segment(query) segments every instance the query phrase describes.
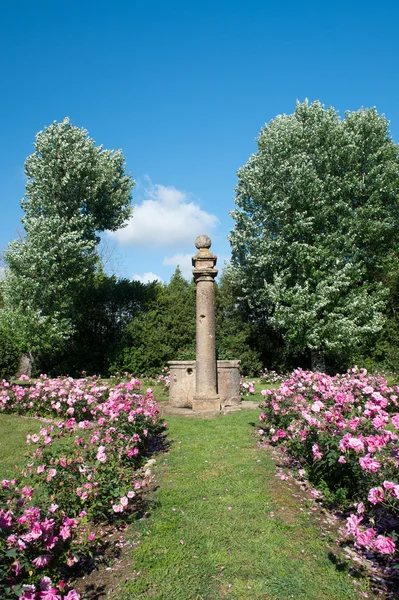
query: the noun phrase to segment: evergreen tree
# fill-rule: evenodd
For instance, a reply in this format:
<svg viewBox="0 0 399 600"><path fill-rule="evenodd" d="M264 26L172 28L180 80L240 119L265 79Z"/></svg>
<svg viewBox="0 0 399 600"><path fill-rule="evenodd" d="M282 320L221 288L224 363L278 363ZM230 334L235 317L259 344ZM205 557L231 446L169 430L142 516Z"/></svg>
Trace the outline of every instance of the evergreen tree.
<svg viewBox="0 0 399 600"><path fill-rule="evenodd" d="M142 375L153 375L160 372L168 360L179 360L187 357L187 350L193 353L189 358L195 358L195 295L194 284L189 282L182 277L180 269L178 267L168 284L158 282L154 284L155 294L149 301L145 309L134 317L125 329L119 352L113 366L113 370L121 372L126 371L130 372L137 376Z"/></svg>

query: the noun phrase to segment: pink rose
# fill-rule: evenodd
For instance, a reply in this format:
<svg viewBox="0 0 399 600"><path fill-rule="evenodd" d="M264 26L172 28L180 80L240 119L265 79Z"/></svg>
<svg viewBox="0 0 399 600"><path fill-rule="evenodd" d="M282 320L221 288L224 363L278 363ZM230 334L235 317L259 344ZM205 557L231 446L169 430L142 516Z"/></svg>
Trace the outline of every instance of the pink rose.
<svg viewBox="0 0 399 600"><path fill-rule="evenodd" d="M394 553L396 547L394 542L392 538L379 535L374 541L373 545L374 549L383 554L390 554Z"/></svg>
<svg viewBox="0 0 399 600"><path fill-rule="evenodd" d="M384 500L384 493L382 489L383 488L371 488L368 495L368 500L374 505Z"/></svg>

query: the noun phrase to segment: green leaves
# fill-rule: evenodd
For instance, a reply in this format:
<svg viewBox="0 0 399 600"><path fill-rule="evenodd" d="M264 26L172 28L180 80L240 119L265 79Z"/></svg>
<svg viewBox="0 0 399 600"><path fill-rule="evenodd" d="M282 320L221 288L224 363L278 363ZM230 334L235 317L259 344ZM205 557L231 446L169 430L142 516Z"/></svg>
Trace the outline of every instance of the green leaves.
<svg viewBox="0 0 399 600"><path fill-rule="evenodd" d="M122 226L131 213L131 193L134 183L130 175L125 173L125 165L122 153L103 149L87 136L87 131L71 125L68 118L60 123L54 123L36 135L35 152L27 158L24 168L27 176L26 193L20 204L25 213L22 219L26 234L25 238L11 243L5 255L6 267L6 277L3 283L4 308L0 313L0 319L11 327L20 343L20 351L47 350L62 347L75 328L74 317L81 288L92 278L97 262L96 246L99 241L97 232L107 229L114 230Z"/></svg>
<svg viewBox="0 0 399 600"><path fill-rule="evenodd" d="M241 289L240 298L254 321L267 321L276 332L282 332L290 352L299 353L311 348L334 353L356 347L381 330L387 292L381 284L388 260L396 260L399 172L398 149L388 136L387 121L373 109L348 113L342 121L333 108L326 109L318 102L297 104L294 114L279 116L264 127L258 138L258 151L239 172L236 194L235 227L230 236L233 254L233 273L237 286Z"/></svg>

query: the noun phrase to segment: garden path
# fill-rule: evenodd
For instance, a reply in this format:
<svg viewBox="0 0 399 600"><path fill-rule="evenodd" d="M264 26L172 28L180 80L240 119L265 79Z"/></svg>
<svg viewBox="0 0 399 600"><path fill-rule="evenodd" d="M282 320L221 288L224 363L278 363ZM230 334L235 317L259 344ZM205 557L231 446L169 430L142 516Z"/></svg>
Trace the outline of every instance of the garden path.
<svg viewBox="0 0 399 600"><path fill-rule="evenodd" d="M116 593L118 600L155 598L162 600L282 600L291 598L313 600L344 600L364 597L343 565L337 566L333 542L322 538L310 506L300 502L292 487L275 477L276 469L271 454L256 445L257 412L242 411L210 419L186 419L175 416L168 417L170 447L168 453L159 455L156 478L157 487L149 516L138 522L138 531L141 541L132 554L133 574Z"/></svg>

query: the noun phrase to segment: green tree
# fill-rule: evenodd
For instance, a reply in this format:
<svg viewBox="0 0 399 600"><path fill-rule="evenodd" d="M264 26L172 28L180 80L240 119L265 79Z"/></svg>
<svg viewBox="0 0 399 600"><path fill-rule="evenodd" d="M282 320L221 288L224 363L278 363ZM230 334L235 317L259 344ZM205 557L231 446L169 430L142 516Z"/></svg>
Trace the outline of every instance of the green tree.
<svg viewBox="0 0 399 600"><path fill-rule="evenodd" d="M120 349L120 342L127 324L136 316L145 310L148 303L155 296L155 287L153 283L145 284L138 281L132 281L107 276L100 270L90 280L87 284L80 288L76 302L76 313L74 319L74 330L69 340L66 348L62 348L60 352L41 352L34 370L54 375L67 374L76 376L83 371L90 375L97 374L108 376L110 372L110 364L114 361L116 352Z"/></svg>
<svg viewBox="0 0 399 600"><path fill-rule="evenodd" d="M107 229L114 230L121 227L131 212L131 193L134 183L130 175L126 174L123 153L106 150L99 146L87 135L87 131L71 125L67 118L60 123L55 122L37 134L33 154L26 159L25 168L27 179L25 196L20 203L25 213L22 220L25 230L25 237L10 244L5 254L6 276L2 284L4 307L0 314L0 319L12 328L22 352L48 351L61 347L73 332L77 301L81 288L94 272L97 262L96 247L99 241L98 233Z"/></svg>
<svg viewBox="0 0 399 600"><path fill-rule="evenodd" d="M225 268L221 274L216 289L216 342L218 359L238 359L241 361L240 370L243 375L254 376L258 373L262 366L259 353L254 346L253 326L246 320L246 316L237 302L237 293L229 269Z"/></svg>
<svg viewBox="0 0 399 600"><path fill-rule="evenodd" d="M144 310L137 314L126 327L122 338L119 352L113 366L113 370L121 372L128 371L137 376L142 375L153 375L159 372L168 360L178 360L187 356L187 350L193 353L192 358L195 358L195 293L194 286L182 277L180 269L177 268L168 285L160 282L155 283L155 294L148 302Z"/></svg>
<svg viewBox="0 0 399 600"><path fill-rule="evenodd" d="M387 291L381 282L388 263L397 262L399 169L398 148L388 134L388 122L372 108L349 113L342 120L333 108L324 109L320 102L297 104L294 114L278 116L262 129L258 138L258 150L238 173L236 200L237 208L233 213L235 227L230 236L233 255L233 273L237 285L242 291L239 301L244 302L253 320L266 322L276 331L281 332L290 351L297 354L310 350L313 368L324 369L324 357L350 352L372 339L382 327Z"/></svg>

